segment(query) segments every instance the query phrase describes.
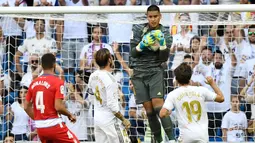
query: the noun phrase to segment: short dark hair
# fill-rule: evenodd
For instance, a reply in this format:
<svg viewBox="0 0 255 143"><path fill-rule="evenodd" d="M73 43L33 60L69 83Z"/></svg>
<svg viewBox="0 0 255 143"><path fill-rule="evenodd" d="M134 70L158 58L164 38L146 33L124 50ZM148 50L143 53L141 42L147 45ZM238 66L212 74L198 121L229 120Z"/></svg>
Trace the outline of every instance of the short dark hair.
<svg viewBox="0 0 255 143"><path fill-rule="evenodd" d="M151 5L147 8L147 12L152 11L156 11L160 12L160 8L156 5Z"/></svg>
<svg viewBox="0 0 255 143"><path fill-rule="evenodd" d="M225 61L225 56L224 55L220 50L216 50L213 54L214 57L216 53L217 54L221 54L222 57Z"/></svg>
<svg viewBox="0 0 255 143"><path fill-rule="evenodd" d="M181 63L174 71L174 73L176 77L175 77L178 83L183 85L185 84L189 84L192 74L192 70L190 66L186 63Z"/></svg>
<svg viewBox="0 0 255 143"><path fill-rule="evenodd" d="M100 68L104 68L108 63L108 62L111 57L111 55L108 49L104 48L103 48L99 50L95 53L95 57L94 57L97 64Z"/></svg>
<svg viewBox="0 0 255 143"><path fill-rule="evenodd" d="M188 54L187 53L184 57L184 59L192 59L194 62L194 57Z"/></svg>
<svg viewBox="0 0 255 143"><path fill-rule="evenodd" d="M231 101L230 101L231 103L233 98L237 98L240 103L242 101L242 97L238 95L232 94L231 97Z"/></svg>
<svg viewBox="0 0 255 143"><path fill-rule="evenodd" d="M28 90L28 87L26 86L21 86L18 91L18 99L17 100L20 105L22 101L21 100L20 95L20 91L21 89L25 89Z"/></svg>
<svg viewBox="0 0 255 143"><path fill-rule="evenodd" d="M42 21L45 25L45 20L43 19L34 19L33 22L34 20L34 24L38 21Z"/></svg>
<svg viewBox="0 0 255 143"><path fill-rule="evenodd" d="M41 59L41 62L43 70L47 70L55 68L54 67L54 63L55 65L56 61L55 55L54 55L51 53L47 53L43 55Z"/></svg>
<svg viewBox="0 0 255 143"><path fill-rule="evenodd" d="M102 27L98 24L92 26L92 30L93 32L95 28L100 28L102 31Z"/></svg>
<svg viewBox="0 0 255 143"><path fill-rule="evenodd" d="M14 134L11 133L11 132L7 132L6 135L5 135L3 140L5 140L7 137L13 137L15 139L15 137ZM4 142L4 141L3 141Z"/></svg>
<svg viewBox="0 0 255 143"><path fill-rule="evenodd" d="M255 29L255 25L250 25L248 31L250 31L250 29Z"/></svg>
<svg viewBox="0 0 255 143"><path fill-rule="evenodd" d="M202 51L207 50L211 50L209 51L213 52L212 49L212 47L211 46L207 46L203 48Z"/></svg>

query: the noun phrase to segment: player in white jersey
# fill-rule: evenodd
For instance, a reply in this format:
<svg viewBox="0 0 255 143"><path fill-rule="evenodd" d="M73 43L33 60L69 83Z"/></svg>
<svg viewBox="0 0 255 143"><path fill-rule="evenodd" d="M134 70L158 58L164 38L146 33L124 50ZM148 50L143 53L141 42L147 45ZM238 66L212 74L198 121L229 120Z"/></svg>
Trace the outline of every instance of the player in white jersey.
<svg viewBox="0 0 255 143"><path fill-rule="evenodd" d="M164 117L169 116L175 107L178 124L180 130L180 134L179 141L183 143L204 143L208 142L209 137L208 136L208 119L206 109L205 101L211 101L222 102L224 101L224 97L222 93L214 81L211 77L207 77L207 83L214 89L215 93L204 87L198 87L189 85L192 74L192 70L190 66L185 63L180 64L174 71L179 87L168 94L167 98L160 112L160 117Z"/></svg>
<svg viewBox="0 0 255 143"><path fill-rule="evenodd" d="M124 143L123 130L125 129L121 129L119 120L121 120L123 125L127 128L129 128L131 124L130 124L129 120L125 119L123 115L120 112L118 100L118 84L113 75L111 74L114 64L112 57L108 49L102 48L96 52L94 57L96 63L100 69L91 74L88 85L89 89L91 89L95 97L94 104L95 109L94 110L94 115L95 135L96 143Z"/></svg>

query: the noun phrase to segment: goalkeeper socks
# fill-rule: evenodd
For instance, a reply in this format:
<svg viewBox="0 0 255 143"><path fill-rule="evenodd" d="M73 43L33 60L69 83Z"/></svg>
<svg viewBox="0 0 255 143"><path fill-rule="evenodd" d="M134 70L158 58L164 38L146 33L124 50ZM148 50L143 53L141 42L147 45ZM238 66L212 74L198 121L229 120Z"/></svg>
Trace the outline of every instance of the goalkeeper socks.
<svg viewBox="0 0 255 143"><path fill-rule="evenodd" d="M155 112L151 112L153 113L147 113L148 120L149 124L152 134L153 136L154 134L154 138L158 143L159 141L159 143L163 141L162 139L161 132L161 126L159 121Z"/></svg>
<svg viewBox="0 0 255 143"><path fill-rule="evenodd" d="M162 125L165 131L166 135L167 135L169 140L174 140L175 138L174 139L173 128L172 121L170 117L163 117L165 118L160 118L161 122ZM158 116L162 107L157 107L155 108L154 109L154 110L157 114Z"/></svg>

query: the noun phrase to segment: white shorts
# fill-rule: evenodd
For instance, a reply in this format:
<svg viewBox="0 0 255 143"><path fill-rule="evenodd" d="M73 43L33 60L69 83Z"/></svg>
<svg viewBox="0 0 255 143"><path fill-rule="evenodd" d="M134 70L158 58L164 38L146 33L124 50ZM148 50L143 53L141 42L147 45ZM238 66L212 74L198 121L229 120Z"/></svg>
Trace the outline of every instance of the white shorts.
<svg viewBox="0 0 255 143"><path fill-rule="evenodd" d="M209 137L207 132L207 134L205 133L199 133L197 132L191 133L187 132L189 133L183 133L185 134L180 133L180 135L178 139L179 143L208 143L209 141Z"/></svg>
<svg viewBox="0 0 255 143"><path fill-rule="evenodd" d="M128 143L130 142L129 138L125 129L121 127L118 123L114 123L107 126L95 126L95 137L96 143Z"/></svg>

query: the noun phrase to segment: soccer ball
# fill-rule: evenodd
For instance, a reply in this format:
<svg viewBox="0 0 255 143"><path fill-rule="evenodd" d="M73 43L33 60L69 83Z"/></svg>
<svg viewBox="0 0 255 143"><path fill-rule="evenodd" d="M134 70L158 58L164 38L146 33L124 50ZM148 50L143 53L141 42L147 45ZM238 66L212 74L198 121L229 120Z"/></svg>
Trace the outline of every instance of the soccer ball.
<svg viewBox="0 0 255 143"><path fill-rule="evenodd" d="M153 45L149 46L149 49L155 52L158 51L158 50L160 46L159 42L160 41L156 40Z"/></svg>

